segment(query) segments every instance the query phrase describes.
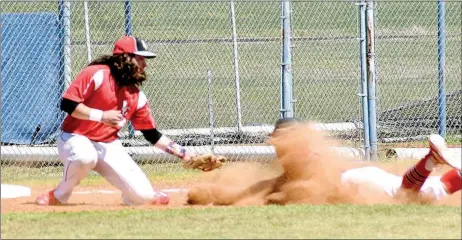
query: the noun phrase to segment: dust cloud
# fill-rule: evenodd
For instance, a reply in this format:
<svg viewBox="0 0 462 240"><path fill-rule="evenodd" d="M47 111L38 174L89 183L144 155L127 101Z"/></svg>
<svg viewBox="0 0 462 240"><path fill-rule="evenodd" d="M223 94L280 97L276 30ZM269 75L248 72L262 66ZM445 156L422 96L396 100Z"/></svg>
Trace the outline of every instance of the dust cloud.
<svg viewBox="0 0 462 240"><path fill-rule="evenodd" d="M297 123L276 130L267 142L275 147L277 157L276 162L269 166L256 163L238 163L221 169L210 174L189 190L186 203L194 205L254 205L277 204L281 205L290 204L339 204L343 203L358 204L394 204L414 202L421 203L430 203L431 199L408 192L402 192L393 198L381 191L364 184L346 184L341 182L341 175L343 171L357 166L352 163L357 160L343 156L332 150L331 146L339 146L339 143L324 132L315 129L314 123Z"/></svg>

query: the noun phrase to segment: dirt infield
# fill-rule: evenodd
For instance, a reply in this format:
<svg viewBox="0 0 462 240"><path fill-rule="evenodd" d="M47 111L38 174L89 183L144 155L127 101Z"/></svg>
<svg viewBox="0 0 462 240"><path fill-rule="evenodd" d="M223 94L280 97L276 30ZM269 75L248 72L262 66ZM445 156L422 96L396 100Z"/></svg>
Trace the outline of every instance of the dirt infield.
<svg viewBox="0 0 462 240"><path fill-rule="evenodd" d="M120 192L108 184L95 187L77 187L74 192L93 192L88 194L73 194L70 199L68 205L60 206L39 206L34 203L35 197L50 189L38 188L32 188L32 196L13 199L1 199L1 213L20 212L71 212L88 211L134 209L149 210L160 209L192 207L209 207L211 206L189 205L186 204L187 198L187 193L183 192L173 193L169 193L170 199L170 204L166 206L151 205L135 206L128 206L122 205L122 200ZM461 206L462 196L460 191L436 203L437 204L455 206ZM391 172L399 174L405 171L408 164L398 163L392 163L390 164L380 164L382 168L387 169ZM115 191L117 193L97 193L102 190ZM162 186L162 189L173 188L178 188L178 186ZM440 170L431 175L436 175L444 170ZM369 165L378 165L376 164L366 164ZM255 165L250 165L254 167Z"/></svg>
<svg viewBox="0 0 462 240"><path fill-rule="evenodd" d="M95 187L76 187L73 194L69 200L68 204L60 206L40 206L35 204L35 198L42 193L51 190L49 189L32 188L32 195L29 197L22 197L14 199L1 199L1 213L16 212L73 212L84 211L107 210L136 209L175 208L185 206L186 193L182 192L174 193L169 193L170 199L170 204L166 206L157 205L127 206L123 205L122 199L120 191L109 185L102 185Z"/></svg>

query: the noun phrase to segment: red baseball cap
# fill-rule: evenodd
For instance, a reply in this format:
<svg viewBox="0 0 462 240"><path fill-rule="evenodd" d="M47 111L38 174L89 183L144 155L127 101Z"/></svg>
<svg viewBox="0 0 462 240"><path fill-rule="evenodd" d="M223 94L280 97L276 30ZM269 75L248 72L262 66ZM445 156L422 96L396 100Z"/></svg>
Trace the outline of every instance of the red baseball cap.
<svg viewBox="0 0 462 240"><path fill-rule="evenodd" d="M117 54L129 53L145 57L146 58L155 58L156 54L147 50L147 46L145 42L142 40L138 38L131 36L125 36L115 42L115 44L113 52L114 55Z"/></svg>

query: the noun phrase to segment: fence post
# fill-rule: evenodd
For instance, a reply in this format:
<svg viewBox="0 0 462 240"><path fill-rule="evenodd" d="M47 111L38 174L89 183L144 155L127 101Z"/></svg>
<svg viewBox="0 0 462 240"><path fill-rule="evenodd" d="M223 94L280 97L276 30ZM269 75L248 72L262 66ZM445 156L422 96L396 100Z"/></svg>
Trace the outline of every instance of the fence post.
<svg viewBox="0 0 462 240"><path fill-rule="evenodd" d="M131 5L130 0L126 0L125 2L124 0L124 5L125 23L125 34L126 36L130 36L132 35L132 31L131 12ZM133 138L135 135L135 131L133 125L129 122L128 126L129 138Z"/></svg>
<svg viewBox="0 0 462 240"><path fill-rule="evenodd" d="M214 153L215 146L214 133L214 119L213 100L213 93L212 80L213 76L212 74L212 70L209 69L207 72L207 76L208 94L208 98L209 118L210 131L211 147L211 151L213 155Z"/></svg>
<svg viewBox="0 0 462 240"><path fill-rule="evenodd" d="M374 21L373 0L367 0L366 3L367 32L368 58L367 66L368 74L368 91L367 91L369 118L369 134L371 150L371 160L376 161L378 157L377 146L377 130L376 121L377 117L376 110L376 86L375 63L375 46L374 25Z"/></svg>
<svg viewBox="0 0 462 240"><path fill-rule="evenodd" d="M236 101L237 126L238 127L237 132L241 134L242 128L242 120L240 101L240 89L239 68L239 64L238 66L239 60L238 58L237 39L236 23L235 16L234 1L232 0L230 2L231 21L232 27L232 34L233 50L234 72L235 87Z"/></svg>
<svg viewBox="0 0 462 240"><path fill-rule="evenodd" d="M281 88L281 112L282 118L294 117L293 111L292 82L292 67L291 44L291 28L290 17L291 13L290 2L289 0L282 0L282 43L283 41L282 50L282 55Z"/></svg>
<svg viewBox="0 0 462 240"><path fill-rule="evenodd" d="M64 79L64 86L66 90L70 84L72 80L71 76L72 72L71 63L71 40L70 13L71 15L70 6L70 2L63 0L59 0L58 4L58 8L59 14L58 19L60 26L60 32L61 50L63 65L61 69L61 73Z"/></svg>
<svg viewBox="0 0 462 240"><path fill-rule="evenodd" d="M360 94L362 105L363 124L364 142L365 156L365 160L370 161L370 149L369 126L369 116L368 112L367 89L367 65L366 42L366 10L365 6L366 4L363 0L359 4L359 10L360 20L359 24L360 30L360 61L361 83L361 94Z"/></svg>
<svg viewBox="0 0 462 240"><path fill-rule="evenodd" d="M132 35L132 30L131 13L131 5L130 0L126 0L124 3L125 23L125 35L129 35L128 36Z"/></svg>
<svg viewBox="0 0 462 240"><path fill-rule="evenodd" d="M438 51L438 117L439 133L442 137L446 137L446 105L445 82L445 0L438 0L438 5L437 9L438 19L437 25L438 29L438 47L437 45Z"/></svg>
<svg viewBox="0 0 462 240"><path fill-rule="evenodd" d="M88 63L90 63L92 58L91 53L91 44L90 35L89 18L88 1L84 1L84 11L85 25L86 41L87 53Z"/></svg>

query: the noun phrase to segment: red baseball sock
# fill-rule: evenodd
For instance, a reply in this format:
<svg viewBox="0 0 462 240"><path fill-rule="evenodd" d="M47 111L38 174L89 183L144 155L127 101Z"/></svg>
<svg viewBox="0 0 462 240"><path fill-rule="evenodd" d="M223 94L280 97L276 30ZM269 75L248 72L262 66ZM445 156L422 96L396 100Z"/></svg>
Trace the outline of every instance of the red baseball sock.
<svg viewBox="0 0 462 240"><path fill-rule="evenodd" d="M446 191L449 193L447 194L451 194L460 190L461 190L462 181L462 177L460 172L455 169L452 169L443 175L440 180L445 185Z"/></svg>
<svg viewBox="0 0 462 240"><path fill-rule="evenodd" d="M432 168L433 166L432 164L428 164L427 161L433 161L429 158L431 158L431 153L429 153L413 166L409 168L405 174L404 174L401 187L405 189L413 190L416 191L420 190L420 189L430 174L431 170L426 169L426 164L431 166Z"/></svg>

